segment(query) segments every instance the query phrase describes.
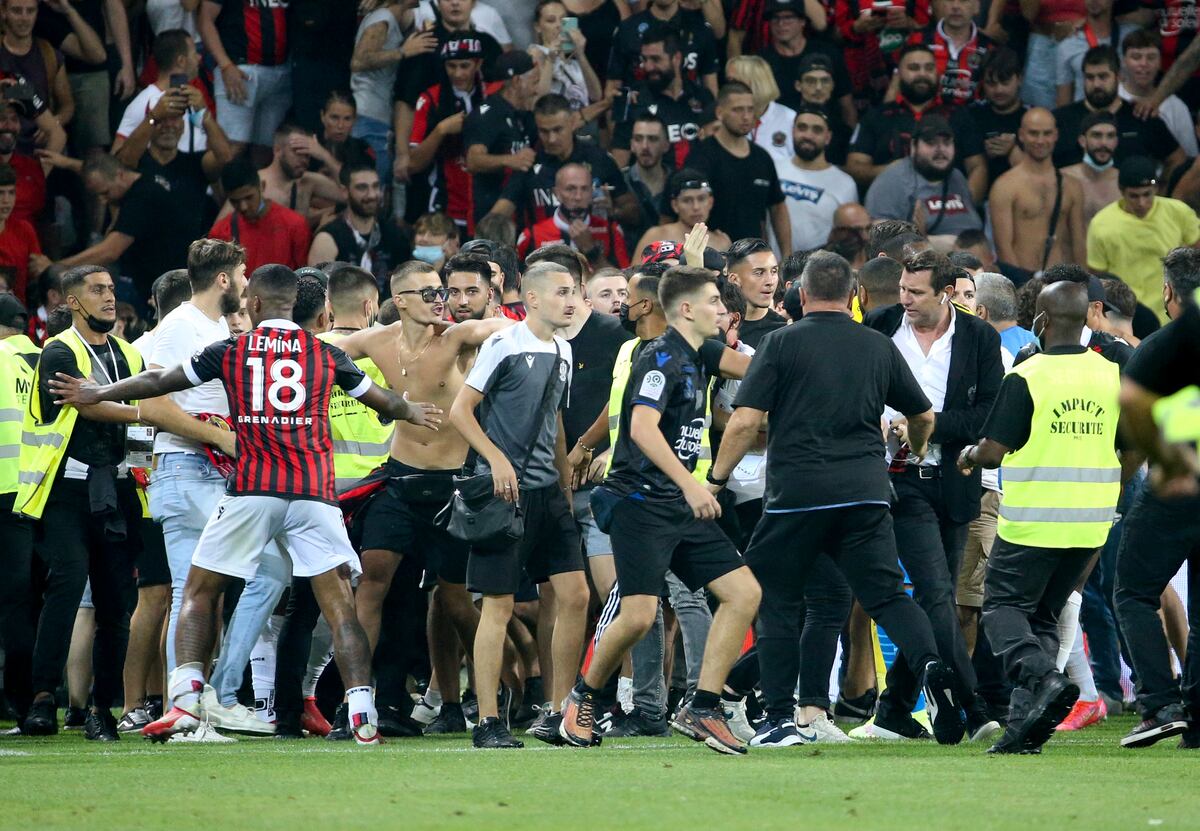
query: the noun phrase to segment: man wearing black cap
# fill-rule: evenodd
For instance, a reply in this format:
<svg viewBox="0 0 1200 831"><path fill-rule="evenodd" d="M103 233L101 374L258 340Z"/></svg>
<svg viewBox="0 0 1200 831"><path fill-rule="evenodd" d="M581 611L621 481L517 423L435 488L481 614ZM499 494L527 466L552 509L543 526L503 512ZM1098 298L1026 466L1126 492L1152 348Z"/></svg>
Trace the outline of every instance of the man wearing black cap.
<svg viewBox="0 0 1200 831"><path fill-rule="evenodd" d="M428 210L444 212L459 225L473 233L474 218L472 214L471 177L466 171L462 138L464 122L467 116L481 105L485 97L499 90L499 83L484 85L480 76L484 53L482 41L473 34L446 40L440 50L445 76L442 81L422 92L416 103L410 139L409 176L414 178L434 165L433 188L428 205Z"/></svg>
<svg viewBox="0 0 1200 831"><path fill-rule="evenodd" d="M910 157L888 167L873 182L867 193L865 205L873 219L913 220L927 237L942 236L954 237L963 231L981 229L981 222L966 178L954 165L956 146L955 132L948 120L936 113L924 117L915 128Z"/></svg>
<svg viewBox="0 0 1200 831"><path fill-rule="evenodd" d="M463 130L463 144L466 149L466 168L473 178L474 217L476 221L488 213L499 197L503 186L513 172L525 172L533 166L536 155L532 147L536 132L531 110L537 90L538 77L533 59L522 50L503 54L494 65L492 77L503 84L498 92L491 95L465 119Z"/></svg>
<svg viewBox="0 0 1200 831"><path fill-rule="evenodd" d="M1141 156L1131 156L1120 162L1118 182L1122 198L1096 213L1087 231L1087 265L1092 272L1106 272L1118 276L1132 288L1139 301L1156 312L1163 323L1168 320L1163 306L1161 260L1173 248L1196 245L1200 240L1200 222L1192 208L1182 201L1156 195L1156 165L1151 159Z"/></svg>
<svg viewBox="0 0 1200 831"><path fill-rule="evenodd" d="M770 66L780 89L785 96L794 89L807 59L818 57L825 59L833 79L832 99L837 103L838 115L850 128L857 124L858 115L852 99L852 86L840 52L829 42L807 38L805 32L807 21L802 0L767 0L763 17L768 21L769 45L760 53Z"/></svg>
<svg viewBox="0 0 1200 831"><path fill-rule="evenodd" d="M718 43L715 34L701 12L681 8L679 0L651 0L644 11L632 15L622 21L617 30L607 71L606 96L614 96L624 87L629 87L646 77L640 61L640 48L646 32L664 28L674 32L678 38L683 56L682 69L687 80L701 84L713 95L717 93Z"/></svg>
<svg viewBox="0 0 1200 831"><path fill-rule="evenodd" d="M869 186L888 164L909 155L912 138L922 120L930 115L939 115L950 124L962 167L966 172L971 186L969 195L976 200L982 199L986 191L987 173L982 144L972 124L961 109L944 103L938 93L937 63L929 47L918 44L907 44L899 51L897 62L898 91L895 101L871 108L865 113L852 138L845 169L864 187Z"/></svg>
<svg viewBox="0 0 1200 831"><path fill-rule="evenodd" d="M666 240L678 244L678 254L672 255L678 258L682 253L682 243L697 223L707 224L714 205L713 189L705 174L693 168L684 168L671 175L664 192L667 205L676 217L676 221L650 227L635 244L634 251L643 251L654 242ZM711 246L723 252L733 243L728 234L711 228L708 232Z"/></svg>
<svg viewBox="0 0 1200 831"><path fill-rule="evenodd" d="M815 52L804 55L797 68L798 74L793 86L789 88L782 88L779 103L798 112L802 109L817 109L824 113L830 125L831 139L825 154L830 163L843 167L853 128L845 123L841 109L834 96L836 84L835 66L841 66L824 53Z"/></svg>
<svg viewBox="0 0 1200 831"><path fill-rule="evenodd" d="M632 148L632 126L640 118L647 115L659 118L666 126L670 150L665 157L668 166L677 169L683 166L694 142L699 136L702 129L714 121L714 94L705 86L688 78L684 70L686 56L683 51L679 34L666 23L652 23L642 34L639 50L641 79L615 98L612 109L612 119L616 123L612 144L612 155L621 166L628 164Z"/></svg>

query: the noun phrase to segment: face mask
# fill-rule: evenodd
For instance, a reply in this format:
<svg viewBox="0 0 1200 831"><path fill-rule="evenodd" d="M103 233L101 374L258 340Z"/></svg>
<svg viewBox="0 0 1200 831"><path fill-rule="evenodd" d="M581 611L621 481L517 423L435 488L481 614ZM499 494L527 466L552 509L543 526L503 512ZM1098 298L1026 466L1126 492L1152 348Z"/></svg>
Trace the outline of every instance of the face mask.
<svg viewBox="0 0 1200 831"><path fill-rule="evenodd" d="M577 220L585 220L589 214L588 208L569 209L564 206L560 206L559 210L563 219L569 222Z"/></svg>
<svg viewBox="0 0 1200 831"><path fill-rule="evenodd" d="M77 300L79 304L79 308L84 314L89 328L96 333L105 334L109 332L115 328L116 321L115 319L107 321L99 319L92 315L82 303Z"/></svg>
<svg viewBox="0 0 1200 831"><path fill-rule="evenodd" d="M413 258L432 265L445 256L441 245L426 245L415 247L413 251Z"/></svg>
<svg viewBox="0 0 1200 831"><path fill-rule="evenodd" d="M1044 324L1040 332L1038 329L1038 321L1044 317L1045 313L1044 312L1036 315L1031 324L1031 329L1034 335L1037 346L1039 351L1044 351L1044 345L1041 337L1044 333L1045 328Z"/></svg>
<svg viewBox="0 0 1200 831"><path fill-rule="evenodd" d="M1114 166L1114 161L1112 156L1106 164L1100 164L1094 161L1090 155L1085 151L1083 155L1083 162L1090 168L1098 172L1106 170Z"/></svg>
<svg viewBox="0 0 1200 831"><path fill-rule="evenodd" d="M619 310L619 319L622 326L626 331L634 335L637 335L637 319L631 320L629 316L630 306L625 303L621 303Z"/></svg>

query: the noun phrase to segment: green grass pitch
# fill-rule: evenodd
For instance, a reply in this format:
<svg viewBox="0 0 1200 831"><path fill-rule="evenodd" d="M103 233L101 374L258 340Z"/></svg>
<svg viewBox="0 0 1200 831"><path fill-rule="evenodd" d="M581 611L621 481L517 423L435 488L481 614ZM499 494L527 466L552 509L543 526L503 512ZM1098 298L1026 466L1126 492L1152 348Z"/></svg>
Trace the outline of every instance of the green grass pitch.
<svg viewBox="0 0 1200 831"><path fill-rule="evenodd" d="M528 737L524 751L473 751L465 738L434 737L392 741L374 751L312 739L285 743L267 739L242 739L234 746L157 746L130 735L115 745L90 744L76 731L44 739L0 739L0 830L43 831L50 829L285 829L291 831L354 829L640 829L924 829L1022 829L1200 829L1200 751L1179 751L1173 739L1139 752L1120 749L1116 742L1134 723L1128 715L1078 734L1054 737L1041 756L992 758L978 744L944 748L930 743L897 745L875 742L753 751L741 759L722 756L682 738L611 741L590 750L547 747Z"/></svg>

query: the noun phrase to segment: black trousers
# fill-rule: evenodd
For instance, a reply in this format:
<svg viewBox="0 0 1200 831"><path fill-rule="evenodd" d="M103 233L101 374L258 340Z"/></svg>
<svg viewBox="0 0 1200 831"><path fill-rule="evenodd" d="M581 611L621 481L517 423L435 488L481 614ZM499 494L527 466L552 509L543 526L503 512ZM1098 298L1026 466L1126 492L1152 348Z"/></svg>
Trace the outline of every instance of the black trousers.
<svg viewBox="0 0 1200 831"><path fill-rule="evenodd" d="M897 500L892 512L898 553L913 587L913 598L925 612L933 629L938 651L945 663L953 669L960 684L959 692L967 706L973 705L977 679L957 617L955 594L958 572L968 531L968 523L953 523L945 516L941 478L921 479L916 469L909 469L905 473L892 475ZM904 659L902 644L901 653L889 669L886 688L880 697L879 713L894 712L907 715L916 705L920 690L920 676L911 670L913 663Z"/></svg>
<svg viewBox="0 0 1200 831"><path fill-rule="evenodd" d="M303 710L303 683L312 643L312 633L321 613L308 578L294 577L291 584L286 613L277 644L275 688L275 708L277 720L298 722Z"/></svg>
<svg viewBox="0 0 1200 831"><path fill-rule="evenodd" d="M4 693L19 717L23 718L32 700L32 657L35 633L32 603L32 569L34 526L32 521L12 513L16 493L0 494L0 618L0 642L5 652L4 675Z"/></svg>
<svg viewBox="0 0 1200 831"><path fill-rule="evenodd" d="M800 512L765 514L754 533L745 559L763 588L757 627L762 686L772 718L791 717L800 661L798 642L798 605L803 602L806 579L819 555L827 555L843 573L854 595L871 617L885 627L894 641L901 645L916 677L928 661L937 659L937 649L928 618L905 592L897 559L891 517L885 505L866 505Z"/></svg>
<svg viewBox="0 0 1200 831"><path fill-rule="evenodd" d="M1007 675L1020 687L1030 690L1038 679L1055 670L1059 643L1057 628L1058 618L1068 598L1077 585L1095 550L1087 548L1051 549L1016 545L998 538L989 557L985 579L985 591L981 620L993 649L1003 663Z"/></svg>
<svg viewBox="0 0 1200 831"><path fill-rule="evenodd" d="M47 584L33 652L32 675L34 693L53 692L61 683L69 649L72 629L86 583L90 578L95 609L96 631L93 653L93 701L100 708L116 706L123 700L123 668L129 633L129 610L135 603L134 567L140 550L141 507L131 477L117 482L118 504L125 518L127 538L119 541L106 538L103 521L90 514L87 483L62 478L53 487L40 524L39 551L48 568Z"/></svg>
<svg viewBox="0 0 1200 831"><path fill-rule="evenodd" d="M816 558L805 581L803 603L797 618L799 626L799 675L797 705L802 706L813 706L828 710L831 705L829 698L829 684L837 652L838 641L849 616L854 596L846 579L830 557L822 555Z"/></svg>
<svg viewBox="0 0 1200 831"><path fill-rule="evenodd" d="M1124 534L1117 557L1115 597L1117 616L1128 647L1137 679L1138 706L1144 716L1151 716L1164 706L1180 702L1180 692L1172 676L1168 645L1158 615L1163 591L1184 563L1188 563L1188 616L1191 623L1182 686L1183 702L1190 708L1192 719L1200 719L1200 498L1161 500L1147 487L1141 492L1124 521Z"/></svg>

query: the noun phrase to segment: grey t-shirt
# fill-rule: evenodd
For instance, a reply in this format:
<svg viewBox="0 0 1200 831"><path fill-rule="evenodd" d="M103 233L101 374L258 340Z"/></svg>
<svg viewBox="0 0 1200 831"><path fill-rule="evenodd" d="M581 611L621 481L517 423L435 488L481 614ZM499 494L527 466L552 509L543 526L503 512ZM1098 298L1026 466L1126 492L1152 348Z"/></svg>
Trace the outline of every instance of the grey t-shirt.
<svg viewBox="0 0 1200 831"><path fill-rule="evenodd" d="M554 461L558 411L568 404L573 359L570 344L556 335L551 343L538 339L524 321L492 335L481 348L474 365L466 379L466 384L485 395L478 409L478 419L483 430L509 460L517 474L522 488L533 489L557 484L559 477ZM548 378L555 391L549 398L549 406L541 406ZM484 473L490 470L485 459L477 457L475 473ZM539 426L531 448L527 443L536 422Z"/></svg>
<svg viewBox="0 0 1200 831"><path fill-rule="evenodd" d="M385 67L352 74L350 83L359 116L365 116L388 124L392 124L392 111L393 89L399 64L394 64ZM375 24L382 23L386 24L386 35L381 48L385 50L399 49L403 42L404 38L394 15L388 8L381 8L367 15L360 24L355 39L356 45L362 38L366 30Z"/></svg>
<svg viewBox="0 0 1200 831"><path fill-rule="evenodd" d="M873 219L893 219L914 221L914 208L920 200L925 224L924 229L927 235L956 235L964 231L982 229L982 223L971 197L967 181L962 172L954 168L946 182L935 182L927 180L916 171L911 158L905 158L890 165L874 181L867 192L865 207Z"/></svg>

